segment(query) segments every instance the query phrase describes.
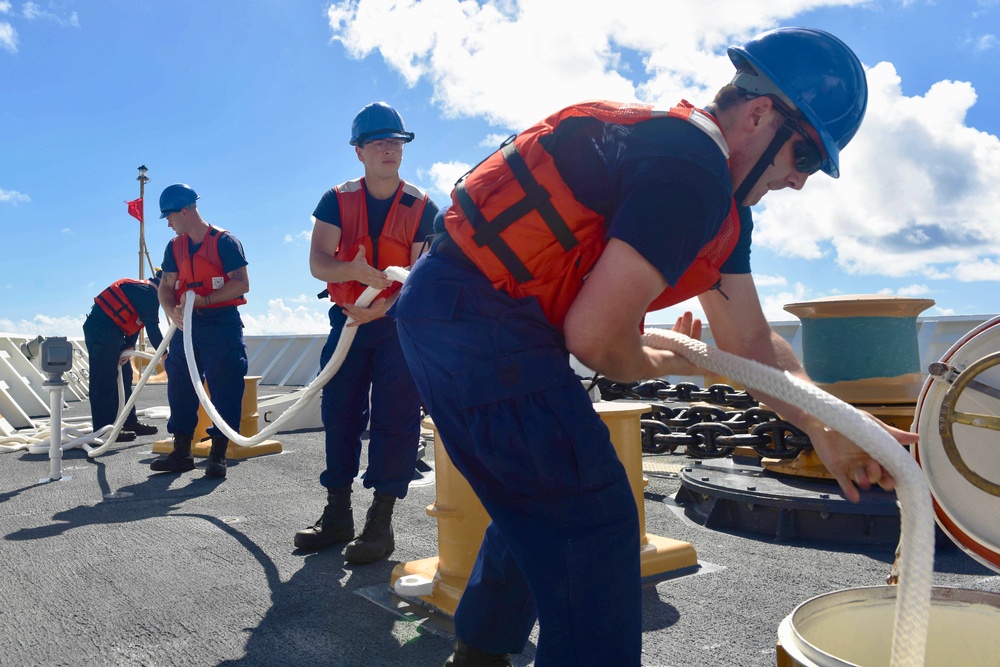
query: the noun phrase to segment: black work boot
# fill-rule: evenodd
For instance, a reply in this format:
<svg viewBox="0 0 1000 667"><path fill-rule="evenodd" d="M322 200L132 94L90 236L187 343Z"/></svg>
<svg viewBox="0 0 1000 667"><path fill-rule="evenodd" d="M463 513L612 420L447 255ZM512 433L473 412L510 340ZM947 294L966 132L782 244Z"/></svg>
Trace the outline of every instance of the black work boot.
<svg viewBox="0 0 1000 667"><path fill-rule="evenodd" d="M153 425L141 422L137 420L128 420L123 424L123 428L133 432L137 435L142 436L156 434L159 428Z"/></svg>
<svg viewBox="0 0 1000 667"><path fill-rule="evenodd" d="M188 434L182 434L178 433L173 435L173 449L169 455L159 457L150 464L151 470L155 472L167 472L178 473L193 470L194 466L194 462L191 453L191 444L192 436Z"/></svg>
<svg viewBox="0 0 1000 667"><path fill-rule="evenodd" d="M209 477L222 478L226 478L226 456L229 440L227 436L223 435L213 435L211 438L211 447L205 471L205 476Z"/></svg>
<svg viewBox="0 0 1000 667"><path fill-rule="evenodd" d="M294 537L294 544L296 548L309 551L321 549L332 545L351 541L354 537L354 521L351 503L352 486L348 486L328 489L328 498L327 505L320 519L312 526L297 532Z"/></svg>
<svg viewBox="0 0 1000 667"><path fill-rule="evenodd" d="M387 557L394 551L394 536L391 524L391 520L394 504L396 500L394 496L375 491L372 505L368 511L365 525L363 530L359 536L345 548L344 555L346 561L355 564L365 564L372 563Z"/></svg>
<svg viewBox="0 0 1000 667"><path fill-rule="evenodd" d="M444 667L512 667L508 654L488 654L468 645L460 639L456 639L456 645L453 653L445 663Z"/></svg>

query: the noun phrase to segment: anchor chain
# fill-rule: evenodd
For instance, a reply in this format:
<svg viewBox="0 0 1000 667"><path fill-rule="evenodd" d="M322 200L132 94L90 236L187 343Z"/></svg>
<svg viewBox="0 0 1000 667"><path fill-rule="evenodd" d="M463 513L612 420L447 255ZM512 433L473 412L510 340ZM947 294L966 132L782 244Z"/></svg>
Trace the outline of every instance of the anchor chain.
<svg viewBox="0 0 1000 667"><path fill-rule="evenodd" d="M720 458L728 456L738 447L751 448L763 458L792 459L812 446L808 436L789 422L780 419L776 413L759 407L758 402L745 391L738 391L726 384L715 384L705 390L692 383L671 384L664 380L654 380L631 384L616 383L600 377L597 381L603 400L634 399L668 401L674 403L709 403L713 405L669 405L662 403L651 403L651 411L641 416L642 452L654 454L673 453L683 446L687 455L694 458ZM737 409L725 410L715 405Z"/></svg>

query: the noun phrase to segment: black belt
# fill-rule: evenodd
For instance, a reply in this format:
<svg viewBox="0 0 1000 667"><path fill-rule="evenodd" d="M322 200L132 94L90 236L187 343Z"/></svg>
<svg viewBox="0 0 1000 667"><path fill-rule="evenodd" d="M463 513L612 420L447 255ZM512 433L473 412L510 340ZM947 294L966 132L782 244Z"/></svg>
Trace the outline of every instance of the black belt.
<svg viewBox="0 0 1000 667"><path fill-rule="evenodd" d="M193 315L197 316L218 315L229 313L237 308L234 304L229 306L225 306L213 308L194 308Z"/></svg>

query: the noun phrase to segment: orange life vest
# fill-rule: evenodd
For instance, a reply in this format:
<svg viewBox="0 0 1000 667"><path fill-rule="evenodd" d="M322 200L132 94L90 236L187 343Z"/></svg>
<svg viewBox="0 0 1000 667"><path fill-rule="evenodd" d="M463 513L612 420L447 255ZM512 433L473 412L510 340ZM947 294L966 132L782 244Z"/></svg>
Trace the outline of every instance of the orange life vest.
<svg viewBox="0 0 1000 667"><path fill-rule="evenodd" d="M136 333L142 328L143 324L135 308L128 299L121 288L122 284L146 284L145 282L131 279L120 279L101 292L94 300L113 322L121 328L128 337Z"/></svg>
<svg viewBox="0 0 1000 667"><path fill-rule="evenodd" d="M648 105L595 101L571 105L509 140L458 182L452 194L452 203L443 220L449 235L498 290L502 289L515 298L537 297L549 321L561 331L569 308L607 244L604 217L577 201L539 139L552 133L564 119L590 116L609 123L631 124L657 117L671 116L688 120L711 136L728 160L728 148L720 128L711 116L684 102L668 111L659 111ZM646 312L675 304L706 291L720 280L720 270L739 238L739 214L734 200L729 213L716 236L703 247L694 261L673 287L668 286L649 306Z"/></svg>
<svg viewBox="0 0 1000 667"><path fill-rule="evenodd" d="M218 249L219 240L223 234L227 234L226 230L212 226L196 252L192 255L189 251L189 238L187 234L176 237L172 242L173 255L178 268L178 276L174 286L179 300L182 293L191 290L200 296L208 296L231 280L223 268ZM246 303L246 299L242 296L222 302L213 302L196 308L217 308L229 306L238 306Z"/></svg>
<svg viewBox="0 0 1000 667"><path fill-rule="evenodd" d="M396 193L377 243L377 268L382 271L391 266L408 267L410 263L412 245L428 200L428 195L415 186L402 181ZM369 232L364 178L337 185L335 189L340 210L341 235L335 258L348 263L353 260L360 247L365 247L365 256L370 266L376 254ZM356 281L348 281L343 283L328 283L327 288L331 301L341 305L353 305L368 286ZM394 283L378 294L376 298L387 298L400 290L402 284Z"/></svg>

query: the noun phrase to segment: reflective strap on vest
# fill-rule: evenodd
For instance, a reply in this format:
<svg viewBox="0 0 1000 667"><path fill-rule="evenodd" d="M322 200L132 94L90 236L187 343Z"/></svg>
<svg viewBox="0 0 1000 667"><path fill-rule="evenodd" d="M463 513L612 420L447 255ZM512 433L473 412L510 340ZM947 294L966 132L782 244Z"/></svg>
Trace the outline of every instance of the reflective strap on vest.
<svg viewBox="0 0 1000 667"><path fill-rule="evenodd" d="M501 146L501 155L525 193L524 197L499 214L491 221L487 221L466 191L464 178L457 183L455 189L458 201L464 213L476 231L471 238L481 247L488 246L519 284L528 282L534 277L517 255L500 236L502 232L519 220L536 210L564 250L569 251L579 242L551 201L551 195L536 179L515 146L512 138Z"/></svg>
<svg viewBox="0 0 1000 667"><path fill-rule="evenodd" d="M130 335L140 330L142 326L138 313L121 288L122 284L139 284L139 280L123 279L114 283L100 293L94 300L97 305L126 335Z"/></svg>
<svg viewBox="0 0 1000 667"><path fill-rule="evenodd" d="M127 321L126 316L135 313L129 303L120 299L117 307L107 299L103 291L97 298L102 309L114 319L116 323L123 324ZM115 294L116 298L119 295Z"/></svg>

